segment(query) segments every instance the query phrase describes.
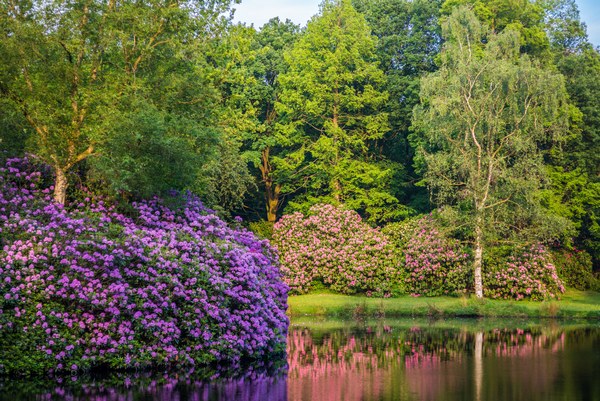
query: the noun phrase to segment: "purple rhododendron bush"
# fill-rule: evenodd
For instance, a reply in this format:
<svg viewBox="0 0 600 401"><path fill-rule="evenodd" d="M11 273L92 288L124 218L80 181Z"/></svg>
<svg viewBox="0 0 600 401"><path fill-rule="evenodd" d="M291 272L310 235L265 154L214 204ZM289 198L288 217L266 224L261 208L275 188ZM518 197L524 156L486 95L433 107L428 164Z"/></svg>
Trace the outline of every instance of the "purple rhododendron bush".
<svg viewBox="0 0 600 401"><path fill-rule="evenodd" d="M529 247L516 249L507 257L500 257L490 258L484 270L484 295L491 298L510 299L530 299L539 301L554 298L558 298L560 294L565 292L564 283L559 277L552 261L551 255L542 244Z"/></svg>
<svg viewBox="0 0 600 401"><path fill-rule="evenodd" d="M159 199L133 204L132 216L124 216L105 204L88 200L64 208L50 200L51 188L44 188L44 174L26 159L9 159L0 170L0 373L18 374L91 369L103 367L126 369L205 366L212 363L236 363L250 359L263 359L284 350L288 321L285 314L288 288L281 280L275 254L266 241L260 241L249 231L230 228L191 195L181 196L179 207L169 208Z"/></svg>
<svg viewBox="0 0 600 401"><path fill-rule="evenodd" d="M420 218L415 222L413 230L403 250L404 254L404 268L406 272L406 291L415 296L431 296L465 294L471 286L473 278L469 255L457 240L444 236L437 226L435 219L428 215Z"/></svg>
<svg viewBox="0 0 600 401"><path fill-rule="evenodd" d="M302 294L308 292L315 282L321 282L335 291L345 294L363 293L369 296L390 296L398 282L397 256L394 246L384 234L366 224L356 212L331 205L322 204L313 206L307 217L298 212L284 216L274 225L273 242L279 251L285 281L293 292Z"/></svg>

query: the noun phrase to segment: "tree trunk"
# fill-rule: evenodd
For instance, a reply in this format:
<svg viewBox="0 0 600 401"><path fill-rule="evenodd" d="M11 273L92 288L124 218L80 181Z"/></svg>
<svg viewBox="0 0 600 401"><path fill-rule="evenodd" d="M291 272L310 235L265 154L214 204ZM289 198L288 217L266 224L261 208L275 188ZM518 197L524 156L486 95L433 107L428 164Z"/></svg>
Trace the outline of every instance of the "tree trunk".
<svg viewBox="0 0 600 401"><path fill-rule="evenodd" d="M333 195L336 202L340 203L341 201L342 186L340 180L336 178L333 183L334 191Z"/></svg>
<svg viewBox="0 0 600 401"><path fill-rule="evenodd" d="M269 159L270 148L266 147L261 153L261 161L260 170L262 175L262 179L265 186L265 194L267 221L274 223L276 220L276 214L279 204L279 199L281 190L281 186L273 182L272 174L272 168Z"/></svg>
<svg viewBox="0 0 600 401"><path fill-rule="evenodd" d="M54 168L56 177L55 176L54 192L53 197L56 202L64 206L66 202L66 192L68 184L66 173L66 171L59 167L55 166Z"/></svg>
<svg viewBox="0 0 600 401"><path fill-rule="evenodd" d="M266 190L267 200L267 221L273 223L276 221L276 214L279 204L279 197L281 188L280 185L275 184L271 183L270 187Z"/></svg>
<svg viewBox="0 0 600 401"><path fill-rule="evenodd" d="M483 234L481 226L481 217L478 216L476 220L475 235L475 248L474 271L474 275L475 293L477 298L483 298L482 270L483 243Z"/></svg>

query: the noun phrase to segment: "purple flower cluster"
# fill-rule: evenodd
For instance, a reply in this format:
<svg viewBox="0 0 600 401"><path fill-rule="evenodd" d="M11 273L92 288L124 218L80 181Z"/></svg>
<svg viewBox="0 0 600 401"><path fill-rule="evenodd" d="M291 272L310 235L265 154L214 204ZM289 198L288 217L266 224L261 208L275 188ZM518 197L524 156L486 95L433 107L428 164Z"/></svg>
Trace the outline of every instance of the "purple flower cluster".
<svg viewBox="0 0 600 401"><path fill-rule="evenodd" d="M551 262L551 256L544 246L540 244L515 250L506 260L502 260L497 264L488 264L484 271L484 295L491 298L514 299L518 300L527 299L540 301L545 299L558 298L560 294L565 292L564 282L559 278L555 267Z"/></svg>
<svg viewBox="0 0 600 401"><path fill-rule="evenodd" d="M230 227L204 207L198 199L189 194L181 196L178 208L168 208L160 198L133 204L133 217L127 217L101 201L87 199L66 209L50 200L51 188L43 188L43 174L26 159L9 159L0 170L0 346L0 372L17 373L26 371L83 370L95 367L136 368L203 365L214 362L236 362L248 358L261 359L284 349L288 323L286 315L288 287L281 281L276 255L267 242L259 240L249 231Z"/></svg>
<svg viewBox="0 0 600 401"><path fill-rule="evenodd" d="M454 294L465 293L471 281L471 271L468 264L469 256L457 240L445 237L437 228L434 218L430 216L424 216L417 221L413 232L404 249L405 260L404 267L406 271L406 291L415 296L423 295L428 296L450 295Z"/></svg>

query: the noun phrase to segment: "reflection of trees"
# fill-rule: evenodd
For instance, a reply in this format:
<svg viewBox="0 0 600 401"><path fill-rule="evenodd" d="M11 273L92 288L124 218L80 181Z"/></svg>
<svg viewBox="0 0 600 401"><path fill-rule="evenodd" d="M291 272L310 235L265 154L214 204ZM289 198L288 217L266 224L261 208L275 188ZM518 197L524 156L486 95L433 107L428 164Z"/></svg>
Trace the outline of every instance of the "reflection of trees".
<svg viewBox="0 0 600 401"><path fill-rule="evenodd" d="M288 338L288 397L289 401L320 400L410 400L489 399L538 399L535 394L555 387L555 379L559 373L559 359L565 346L567 334L562 330L520 329L502 329L473 332L456 329L419 328L405 329L338 329L321 336L313 337L310 330L301 328L290 331Z"/></svg>
<svg viewBox="0 0 600 401"><path fill-rule="evenodd" d="M0 380L0 401L11 401L23 399L47 399L107 401L142 400L191 400L292 401L363 400L367 401L440 400L515 400L544 401L552 399L571 400L600 400L600 383L596 375L600 367L600 330L547 328L470 330L457 328L418 327L402 328L379 325L371 328L343 327L317 331L306 328L291 329L288 338L288 371L279 363L222 370L161 375L156 373L121 373L103 377L81 377L74 381L69 378L10 380Z"/></svg>

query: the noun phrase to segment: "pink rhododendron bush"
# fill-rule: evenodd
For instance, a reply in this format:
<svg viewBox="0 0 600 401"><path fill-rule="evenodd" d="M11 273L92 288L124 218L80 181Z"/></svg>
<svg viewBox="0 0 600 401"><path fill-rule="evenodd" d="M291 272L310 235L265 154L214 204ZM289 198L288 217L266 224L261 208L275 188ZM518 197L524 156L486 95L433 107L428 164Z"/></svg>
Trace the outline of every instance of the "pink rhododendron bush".
<svg viewBox="0 0 600 401"><path fill-rule="evenodd" d="M363 293L374 296L390 296L398 280L397 258L394 247L385 235L366 224L356 212L329 205L316 205L311 208L308 217L298 212L284 216L274 225L273 242L279 251L285 281L294 293L307 293L315 282L321 282L335 291L346 294Z"/></svg>
<svg viewBox="0 0 600 401"><path fill-rule="evenodd" d="M522 299L541 300L556 298L565 291L564 284L558 275L556 269L551 260L551 255L543 245L536 245L526 248L516 249L507 257L498 256L486 258L488 262L484 267L484 295L491 298L512 299L518 300Z"/></svg>
<svg viewBox="0 0 600 401"><path fill-rule="evenodd" d="M275 255L268 242L259 240L250 231L230 228L191 195L179 196L179 207L169 208L159 199L133 204L133 212L126 217L105 204L88 200L64 208L53 202L43 174L26 159L9 159L0 170L0 373L19 374L55 371L78 371L101 367L132 369L159 367L191 367L223 362L230 363L268 358L284 350L288 321L286 316L287 286L282 282Z"/></svg>
<svg viewBox="0 0 600 401"><path fill-rule="evenodd" d="M472 276L469 256L461 245L459 241L447 237L441 233L433 217L429 216L423 216L416 222L415 227L404 248L404 268L406 272L405 284L407 292L415 296L428 296L451 295L466 293L472 282Z"/></svg>

